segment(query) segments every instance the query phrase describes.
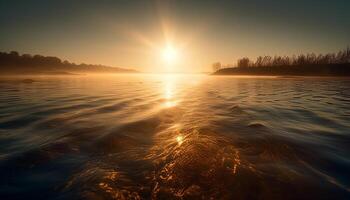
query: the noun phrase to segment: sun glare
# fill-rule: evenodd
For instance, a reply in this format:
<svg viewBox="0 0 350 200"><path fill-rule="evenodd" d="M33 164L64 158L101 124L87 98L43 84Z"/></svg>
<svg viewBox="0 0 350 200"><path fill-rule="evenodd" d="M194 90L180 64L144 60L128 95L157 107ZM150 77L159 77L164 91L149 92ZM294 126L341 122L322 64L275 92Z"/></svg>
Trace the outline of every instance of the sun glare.
<svg viewBox="0 0 350 200"><path fill-rule="evenodd" d="M184 138L182 135L178 135L176 138L176 140L180 146L183 142Z"/></svg>
<svg viewBox="0 0 350 200"><path fill-rule="evenodd" d="M169 46L165 48L162 53L163 58L166 63L171 64L175 63L178 59L178 54L177 50L170 46Z"/></svg>

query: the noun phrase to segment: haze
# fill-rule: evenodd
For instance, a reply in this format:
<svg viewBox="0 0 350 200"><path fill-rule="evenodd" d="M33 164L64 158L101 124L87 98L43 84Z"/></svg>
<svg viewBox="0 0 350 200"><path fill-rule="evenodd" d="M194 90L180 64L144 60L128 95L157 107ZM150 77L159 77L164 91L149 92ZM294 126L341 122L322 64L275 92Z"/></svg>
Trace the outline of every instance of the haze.
<svg viewBox="0 0 350 200"><path fill-rule="evenodd" d="M239 58L245 56L252 58L262 55L290 55L308 52L322 53L333 52L346 47L350 42L350 2L345 0L323 1L300 0L292 1L207 1L190 1L186 0L172 1L60 1L32 1L0 1L1 51L8 51L15 50L21 53L52 55L78 63L89 63L131 68L146 72L199 72L210 71L212 62L234 63ZM177 58L171 63L171 67L165 67L170 63L165 63L163 58L164 50L170 46L176 50Z"/></svg>

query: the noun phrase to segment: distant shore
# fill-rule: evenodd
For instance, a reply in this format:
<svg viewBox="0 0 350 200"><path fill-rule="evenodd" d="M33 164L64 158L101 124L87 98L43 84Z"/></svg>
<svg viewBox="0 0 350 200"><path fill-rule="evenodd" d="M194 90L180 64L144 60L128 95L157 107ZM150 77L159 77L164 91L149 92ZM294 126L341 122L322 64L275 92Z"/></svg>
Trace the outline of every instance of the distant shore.
<svg viewBox="0 0 350 200"><path fill-rule="evenodd" d="M109 72L105 72L101 71L97 72L85 71L72 71L74 72L66 71L21 71L4 71L4 72L0 70L0 77L22 76L76 76L91 75L110 74L137 74L142 72L135 71L131 71Z"/></svg>
<svg viewBox="0 0 350 200"><path fill-rule="evenodd" d="M350 76L350 47L347 48L336 53L319 54L311 53L289 56L270 56L266 55L262 56L258 56L255 60L245 57L238 59L236 64L223 65L219 62L213 63L212 67L214 72L213 75L244 75L267 76L339 76L346 77Z"/></svg>
<svg viewBox="0 0 350 200"><path fill-rule="evenodd" d="M222 68L211 74L213 75L244 75L267 76L335 76L350 77L350 63L343 64L339 64L317 65L304 65L282 66L272 66L250 67L238 67Z"/></svg>
<svg viewBox="0 0 350 200"><path fill-rule="evenodd" d="M26 54L21 55L17 52L13 51L8 53L4 52L0 52L0 75L80 75L92 73L96 74L111 73L139 73L138 71L131 69L101 65L91 64L83 64L85 63L78 64L71 62L65 60L63 61L59 58L51 56L34 55Z"/></svg>

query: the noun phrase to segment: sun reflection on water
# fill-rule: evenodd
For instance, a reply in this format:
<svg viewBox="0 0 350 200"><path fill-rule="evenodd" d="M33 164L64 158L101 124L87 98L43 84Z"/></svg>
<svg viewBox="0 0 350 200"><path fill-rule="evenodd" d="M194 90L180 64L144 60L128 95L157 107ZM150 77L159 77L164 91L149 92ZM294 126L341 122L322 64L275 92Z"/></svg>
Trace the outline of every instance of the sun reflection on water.
<svg viewBox="0 0 350 200"><path fill-rule="evenodd" d="M168 108L173 107L177 105L177 101L174 96L176 87L176 79L175 75L166 75L164 78L164 84L165 82L163 95L165 100L164 107Z"/></svg>
<svg viewBox="0 0 350 200"><path fill-rule="evenodd" d="M168 108L176 106L177 103L174 101L166 101L164 105L167 109Z"/></svg>
<svg viewBox="0 0 350 200"><path fill-rule="evenodd" d="M173 98L173 87L174 87L172 82L167 82L165 86L164 97L165 99L169 100Z"/></svg>
<svg viewBox="0 0 350 200"><path fill-rule="evenodd" d="M182 135L178 135L176 138L177 143L180 145L183 143L184 137Z"/></svg>

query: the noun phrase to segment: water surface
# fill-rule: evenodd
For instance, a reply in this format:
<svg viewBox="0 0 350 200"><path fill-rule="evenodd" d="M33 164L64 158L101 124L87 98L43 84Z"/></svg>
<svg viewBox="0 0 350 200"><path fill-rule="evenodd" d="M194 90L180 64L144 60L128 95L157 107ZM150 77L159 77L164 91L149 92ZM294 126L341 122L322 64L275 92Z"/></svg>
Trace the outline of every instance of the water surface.
<svg viewBox="0 0 350 200"><path fill-rule="evenodd" d="M98 76L31 77L34 81L20 81L24 78L1 78L0 86L0 199L6 199L163 199L346 199L350 197L350 80L333 78L226 77L219 77L199 75L102 75Z"/></svg>

